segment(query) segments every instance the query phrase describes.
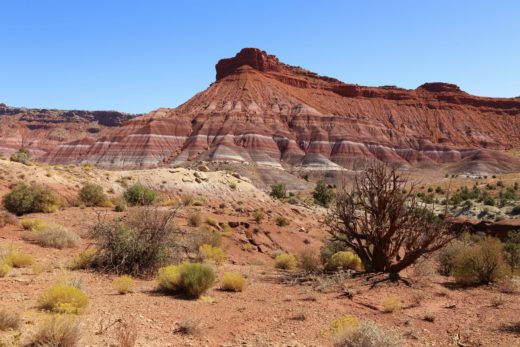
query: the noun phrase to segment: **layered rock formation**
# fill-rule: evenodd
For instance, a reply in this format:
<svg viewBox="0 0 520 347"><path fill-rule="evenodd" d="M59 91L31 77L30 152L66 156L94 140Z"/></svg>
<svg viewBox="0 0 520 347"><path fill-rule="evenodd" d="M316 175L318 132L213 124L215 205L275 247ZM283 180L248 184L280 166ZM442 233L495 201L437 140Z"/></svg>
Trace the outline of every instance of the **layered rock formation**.
<svg viewBox="0 0 520 347"><path fill-rule="evenodd" d="M72 141L83 143L96 138L107 129L120 126L135 116L115 111L91 111L71 110L37 109L11 107L0 103L0 153L8 155L22 147L29 148L33 155L38 158L44 157L61 145L65 146Z"/></svg>
<svg viewBox="0 0 520 347"><path fill-rule="evenodd" d="M366 159L380 159L407 165L426 165L440 163L461 163L466 170L497 171L510 169L518 163L500 150L520 147L520 99L488 98L469 95L455 85L442 83L426 83L412 91L391 86L379 87L366 87L344 83L329 77L323 77L299 67L283 64L276 57L258 49L248 48L239 52L235 57L219 61L216 66L216 82L206 89L175 109L159 109L146 115L132 119L122 125L58 146L42 155L41 159L53 163L75 163L88 162L111 168L126 168L174 165L196 160L211 161L236 161L281 168L286 164L307 169L334 170L349 168Z"/></svg>

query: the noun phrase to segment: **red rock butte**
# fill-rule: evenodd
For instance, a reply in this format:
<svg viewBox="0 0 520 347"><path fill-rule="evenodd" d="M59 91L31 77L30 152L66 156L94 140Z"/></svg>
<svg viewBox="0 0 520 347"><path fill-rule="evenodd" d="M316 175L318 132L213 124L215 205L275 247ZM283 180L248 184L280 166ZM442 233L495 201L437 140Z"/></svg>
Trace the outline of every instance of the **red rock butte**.
<svg viewBox="0 0 520 347"><path fill-rule="evenodd" d="M132 119L112 115L116 120L95 123L96 132L87 131L84 123L92 120L58 118L52 123L39 118L29 124L20 120L20 125L1 135L0 148L5 152L11 151L22 144L37 153L40 160L54 164L89 163L108 168L134 168L181 164L192 161L224 161L245 162L274 168L295 167L311 170L339 170L353 167L367 159L377 159L407 165L436 165L440 163L458 163L463 171L501 171L517 168L518 162L502 150L520 148L520 98L489 98L470 95L455 85L444 83L426 83L411 91L393 86L369 87L349 84L280 62L277 57L255 48L244 48L235 57L220 60L216 65L216 82L175 109L162 108ZM58 140L48 137L61 127L70 134L64 139Z"/></svg>

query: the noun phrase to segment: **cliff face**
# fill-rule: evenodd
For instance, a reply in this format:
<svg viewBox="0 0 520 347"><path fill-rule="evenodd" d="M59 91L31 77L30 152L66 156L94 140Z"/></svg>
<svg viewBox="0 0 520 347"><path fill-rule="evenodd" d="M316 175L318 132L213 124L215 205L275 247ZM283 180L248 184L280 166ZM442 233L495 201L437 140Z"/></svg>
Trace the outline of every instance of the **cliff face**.
<svg viewBox="0 0 520 347"><path fill-rule="evenodd" d="M121 126L125 122L133 117L133 115L112 111L91 111L71 110L37 109L11 107L0 103L0 152L7 155L23 147L29 148L34 156L41 157L46 155L58 146L77 140L88 138L94 139L109 128Z"/></svg>
<svg viewBox="0 0 520 347"><path fill-rule="evenodd" d="M51 163L71 163L89 162L110 168L143 167L175 164L195 160L225 160L246 162L281 168L283 163L308 169L338 169L355 166L357 162L368 158L392 161L406 165L414 165L459 162L485 162L496 170L509 169L518 163L499 150L520 147L520 99L488 98L469 95L455 85L442 83L426 83L412 91L391 86L379 87L366 87L343 83L333 78L320 76L301 68L283 64L276 57L258 49L248 48L238 53L235 57L219 61L216 66L217 81L208 88L175 109L160 109L111 128L106 127L96 135L59 145L50 150L43 149L42 159Z"/></svg>

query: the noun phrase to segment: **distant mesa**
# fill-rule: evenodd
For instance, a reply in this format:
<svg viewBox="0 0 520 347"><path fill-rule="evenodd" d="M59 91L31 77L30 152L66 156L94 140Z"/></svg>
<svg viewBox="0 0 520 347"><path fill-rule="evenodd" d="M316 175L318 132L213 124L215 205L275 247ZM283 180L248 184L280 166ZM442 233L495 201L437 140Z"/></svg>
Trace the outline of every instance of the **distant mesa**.
<svg viewBox="0 0 520 347"><path fill-rule="evenodd" d="M0 149L5 155L22 146L28 147L39 160L54 164L75 163L90 163L109 168L133 168L180 165L196 161L225 161L254 164L258 167L284 169L289 167L312 171L334 171L355 168L368 159L394 162L403 166L427 166L446 164L467 172L498 172L518 168L518 160L507 155L503 150L520 148L520 100L516 98L492 98L473 96L461 90L457 85L439 82L426 83L412 90L394 86L372 87L350 84L281 62L277 57L257 48L244 48L233 57L219 60L216 66L216 82L176 108L160 108L147 114L134 116L116 112L99 112L16 109L0 104L0 119L5 126L1 128Z"/></svg>

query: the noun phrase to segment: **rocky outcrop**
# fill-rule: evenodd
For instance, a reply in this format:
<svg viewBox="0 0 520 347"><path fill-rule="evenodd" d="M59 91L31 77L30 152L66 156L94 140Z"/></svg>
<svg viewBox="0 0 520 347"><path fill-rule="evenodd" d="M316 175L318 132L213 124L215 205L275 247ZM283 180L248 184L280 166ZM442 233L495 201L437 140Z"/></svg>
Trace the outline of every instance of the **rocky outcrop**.
<svg viewBox="0 0 520 347"><path fill-rule="evenodd" d="M463 91L457 85L442 83L425 83L413 91L392 86L368 87L344 83L333 78L320 76L302 68L281 63L276 57L258 49L245 48L234 57L219 61L216 66L217 81L208 88L175 109L159 109L111 128L105 127L96 134L85 132L85 136L66 143L60 143L49 150L42 148L41 159L51 163L88 162L111 168L126 168L181 164L190 161L232 161L252 163L267 167L279 168L294 166L309 170L339 170L354 167L368 158L395 162L404 165L436 165L440 163L455 163L465 171L494 172L517 168L518 162L504 153L503 149L520 148L520 100L512 98L488 98L473 96Z"/></svg>
<svg viewBox="0 0 520 347"><path fill-rule="evenodd" d="M89 138L96 138L109 128L118 127L135 116L115 111L93 111L71 110L41 109L20 108L12 107L0 103L0 153L9 154L17 150L21 147L27 147L37 157L43 157L60 145L79 146L79 142L83 147L75 148L75 153L81 148L85 148Z"/></svg>

